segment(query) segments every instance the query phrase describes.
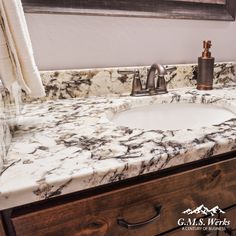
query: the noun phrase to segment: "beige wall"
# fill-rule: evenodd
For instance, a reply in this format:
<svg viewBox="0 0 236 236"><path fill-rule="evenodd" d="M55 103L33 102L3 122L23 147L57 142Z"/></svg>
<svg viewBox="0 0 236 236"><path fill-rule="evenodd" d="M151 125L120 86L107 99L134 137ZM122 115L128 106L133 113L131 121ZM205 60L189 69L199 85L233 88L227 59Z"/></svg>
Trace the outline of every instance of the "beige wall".
<svg viewBox="0 0 236 236"><path fill-rule="evenodd" d="M201 53L202 39L211 39L213 43L212 51L217 61L236 61L236 22L200 21L155 19L93 16L69 15L53 15L27 14L27 20L34 49L36 60L40 70L53 69L84 68L121 66L142 65L147 65L155 62L167 64L178 63L191 63L196 62L197 58Z"/></svg>

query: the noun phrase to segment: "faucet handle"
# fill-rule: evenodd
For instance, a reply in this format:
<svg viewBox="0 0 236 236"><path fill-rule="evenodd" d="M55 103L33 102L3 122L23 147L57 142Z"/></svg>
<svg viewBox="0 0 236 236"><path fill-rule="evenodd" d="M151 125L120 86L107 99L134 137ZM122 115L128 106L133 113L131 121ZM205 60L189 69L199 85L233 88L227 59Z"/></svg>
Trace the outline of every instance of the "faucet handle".
<svg viewBox="0 0 236 236"><path fill-rule="evenodd" d="M165 81L164 75L158 75L157 82L157 88L156 88L159 94L160 93L167 93L167 86L166 79Z"/></svg>
<svg viewBox="0 0 236 236"><path fill-rule="evenodd" d="M138 69L137 68L134 72L134 78L137 77L135 78L140 79L140 73Z"/></svg>
<svg viewBox="0 0 236 236"><path fill-rule="evenodd" d="M117 70L117 73L124 75L130 74L134 74L134 75L140 72L139 71L138 69L135 70Z"/></svg>
<svg viewBox="0 0 236 236"><path fill-rule="evenodd" d="M175 66L171 66L169 67L165 67L165 71L166 71L164 74L160 75L158 75L157 80L157 84L156 88L159 94L166 93L167 93L167 83L165 79L165 74L166 76L167 72L171 73L177 69L177 67Z"/></svg>
<svg viewBox="0 0 236 236"><path fill-rule="evenodd" d="M140 77L140 73L138 69L134 69L136 70L117 70L117 73L124 75L130 74L134 74L133 75L132 87L131 96L139 96L143 94L143 90L141 81Z"/></svg>
<svg viewBox="0 0 236 236"><path fill-rule="evenodd" d="M165 67L165 69L166 71L171 73L176 70L177 70L177 67L175 66L169 66Z"/></svg>
<svg viewBox="0 0 236 236"><path fill-rule="evenodd" d="M131 96L138 96L142 91L142 86L140 76L139 70L135 70L132 84L132 89Z"/></svg>

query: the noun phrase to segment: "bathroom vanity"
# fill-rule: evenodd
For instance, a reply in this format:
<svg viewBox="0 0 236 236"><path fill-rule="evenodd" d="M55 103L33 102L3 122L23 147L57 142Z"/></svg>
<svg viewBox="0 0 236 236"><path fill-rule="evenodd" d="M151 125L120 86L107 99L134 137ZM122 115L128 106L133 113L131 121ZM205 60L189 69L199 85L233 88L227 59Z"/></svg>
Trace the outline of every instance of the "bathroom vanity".
<svg viewBox="0 0 236 236"><path fill-rule="evenodd" d="M202 161L161 172L133 179L116 184L109 185L82 192L27 206L5 211L5 221L9 220L9 224L17 235L109 235L117 236L124 235L159 235L161 232L164 235L217 235L217 231L183 231L181 226L177 226L178 219L186 217L181 213L186 209L202 205L213 207L217 205L227 213L216 216L219 218L226 218L231 221L228 233L220 231L220 235L235 235L236 224L235 220L236 212L236 171L236 158L229 158L236 153L228 155L224 155L217 157L213 160ZM139 224L134 224L138 222L143 222ZM199 213L198 217L203 216Z"/></svg>
<svg viewBox="0 0 236 236"><path fill-rule="evenodd" d="M193 87L195 78L194 65L175 68L166 76L168 93L155 96L133 97L123 93L131 90L133 75L119 74L118 70L108 71L94 71L46 72L42 75L48 98L42 101L29 101L27 97L23 97L25 104L17 121L3 168L0 173L0 235L19 235L94 236L133 235L137 236L170 235L184 236L207 235L234 235L236 227L235 217L236 213L236 117L236 86L234 80L235 73L232 64L220 64L215 67L215 89L211 91L198 91ZM116 124L113 117L126 111L153 106L171 105L187 104L192 107L198 105L213 106L218 109L224 109L231 112L234 116L218 120L212 123L188 127L175 126L168 129L137 127ZM184 220L195 220L202 219L205 223L210 219L230 221L230 225L221 225L216 230L182 230ZM146 68L139 68L141 79L146 78ZM176 115L173 123L179 124L181 118ZM204 112L197 120L204 118ZM200 207L202 211L193 211Z"/></svg>

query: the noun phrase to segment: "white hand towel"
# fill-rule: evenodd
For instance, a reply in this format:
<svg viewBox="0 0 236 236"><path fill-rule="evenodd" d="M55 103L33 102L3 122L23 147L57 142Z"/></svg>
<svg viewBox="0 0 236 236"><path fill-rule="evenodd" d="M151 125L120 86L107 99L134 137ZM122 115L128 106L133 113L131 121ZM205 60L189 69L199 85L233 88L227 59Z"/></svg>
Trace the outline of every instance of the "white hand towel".
<svg viewBox="0 0 236 236"><path fill-rule="evenodd" d="M44 88L43 87L39 72L35 63L33 53L32 46L26 22L22 5L21 0L0 0L0 17L1 15L0 24L0 76L3 81L4 85L9 89L16 80L22 88L26 92L33 97L38 97L45 96Z"/></svg>

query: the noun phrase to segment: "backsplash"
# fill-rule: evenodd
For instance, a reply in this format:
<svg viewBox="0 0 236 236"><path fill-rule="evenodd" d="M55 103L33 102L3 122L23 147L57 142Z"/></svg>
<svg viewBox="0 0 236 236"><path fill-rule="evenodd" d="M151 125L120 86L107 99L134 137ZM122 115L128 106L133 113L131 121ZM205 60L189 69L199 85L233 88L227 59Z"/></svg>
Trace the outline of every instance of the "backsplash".
<svg viewBox="0 0 236 236"><path fill-rule="evenodd" d="M128 72L123 74L119 71L130 71L139 70L143 84L146 79L149 66L143 66L139 67L115 68L77 70L51 71L41 72L41 76L44 84L47 96L42 100L53 99L62 99L78 97L98 96L117 95L130 93L132 84L133 75ZM181 64L179 65L171 65L165 67L170 69L165 77L167 82L168 89L187 87L193 87L196 85L197 73L197 64ZM235 63L217 63L214 70L215 76L214 85L226 85L235 82ZM23 101L32 101L27 96L23 96Z"/></svg>

